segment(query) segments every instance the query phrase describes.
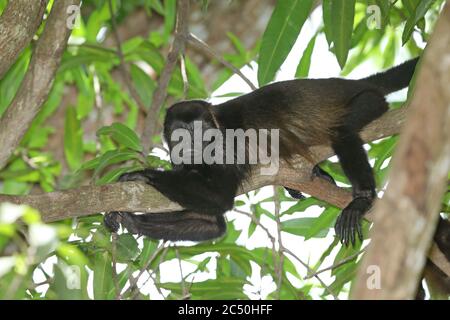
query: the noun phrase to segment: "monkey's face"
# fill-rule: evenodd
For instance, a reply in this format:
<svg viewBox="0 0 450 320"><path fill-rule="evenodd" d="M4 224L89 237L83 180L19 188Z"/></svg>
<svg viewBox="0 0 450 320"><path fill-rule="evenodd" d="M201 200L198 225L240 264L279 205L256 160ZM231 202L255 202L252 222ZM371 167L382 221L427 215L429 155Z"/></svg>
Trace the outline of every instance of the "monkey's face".
<svg viewBox="0 0 450 320"><path fill-rule="evenodd" d="M195 154L202 153L203 149L206 145L203 141L203 132L208 129L214 128L214 124L209 120L208 111L209 103L201 100L192 100L177 103L171 106L167 111L164 123L164 139L168 145L171 154L171 158L174 165L178 165L180 161L174 161L172 150L176 151L176 154L186 160L190 157L191 161L186 161L181 165L189 165L194 163L194 158Z"/></svg>

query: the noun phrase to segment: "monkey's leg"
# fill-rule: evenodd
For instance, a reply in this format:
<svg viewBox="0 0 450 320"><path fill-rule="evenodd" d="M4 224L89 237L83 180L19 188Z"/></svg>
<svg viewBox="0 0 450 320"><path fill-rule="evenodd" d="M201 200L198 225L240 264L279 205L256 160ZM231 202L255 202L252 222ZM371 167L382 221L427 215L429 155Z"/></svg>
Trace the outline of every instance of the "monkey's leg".
<svg viewBox="0 0 450 320"><path fill-rule="evenodd" d="M312 174L312 178L319 178L324 179L333 184L336 185L336 183L331 175L330 175L325 171L318 166L320 165L316 165L313 167ZM288 193L289 193L292 198L301 200L305 198L305 196L299 191L286 187L285 188Z"/></svg>
<svg viewBox="0 0 450 320"><path fill-rule="evenodd" d="M341 164L342 168L352 185L353 199L347 207L342 211L337 220L335 226L335 230L342 243L346 245L350 243L355 244L355 235L357 234L361 241L363 238L361 224L361 220L364 214L369 210L376 195L374 177L365 151L363 147L363 142L357 133L346 130L340 130L338 135L333 141L332 146Z"/></svg>
<svg viewBox="0 0 450 320"><path fill-rule="evenodd" d="M108 227L112 226L111 231L116 231L120 222L130 233L144 235L153 239L160 239L174 241L204 241L220 237L226 232L226 223L223 215L215 215L201 214L186 210L162 213L153 213L137 214L126 212L109 213L105 215L105 225Z"/></svg>

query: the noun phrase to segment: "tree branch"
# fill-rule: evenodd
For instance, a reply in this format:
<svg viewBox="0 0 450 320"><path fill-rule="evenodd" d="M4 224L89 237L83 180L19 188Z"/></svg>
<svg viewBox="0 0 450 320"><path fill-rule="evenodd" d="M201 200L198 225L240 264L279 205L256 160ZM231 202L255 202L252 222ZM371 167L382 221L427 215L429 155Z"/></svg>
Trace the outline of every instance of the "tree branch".
<svg viewBox="0 0 450 320"><path fill-rule="evenodd" d="M47 5L48 0L37 0L33 1L25 0L15 0L9 2L3 13L0 17L0 80L4 76L11 66L17 59L22 50L29 44L42 21L44 12Z"/></svg>
<svg viewBox="0 0 450 320"><path fill-rule="evenodd" d="M2 146L2 151L0 154L0 170L4 167L31 123L43 104L46 100L51 88L57 70L69 36L71 32L67 25L67 8L71 5L79 5L80 0L60 0L55 1L44 30L36 45L28 70L22 83L16 95L11 104L5 112L0 120L0 146Z"/></svg>
<svg viewBox="0 0 450 320"><path fill-rule="evenodd" d="M44 221L50 222L73 217L91 215L99 212L120 211L134 211L157 212L180 209L179 205L172 202L166 198L155 189L147 185L136 182L127 182L98 186L85 186L75 189L35 195L18 196L8 195L0 195L0 202L9 202L17 204L27 204L41 211ZM284 185L302 191L341 208L346 206L351 199L351 193L320 179L311 179L311 164L300 157L293 161L292 167L283 162L277 174L272 176L258 174L257 169L244 185L241 193L253 190L269 185ZM376 121L371 124L364 130L362 135L367 142L398 133L406 112L405 108L390 111ZM319 161L324 160L333 155L331 148L322 146L312 149L313 154Z"/></svg>
<svg viewBox="0 0 450 320"><path fill-rule="evenodd" d="M174 71L180 54L184 54L187 39L189 31L188 29L189 7L189 0L181 0L177 2L177 18L175 36L172 46L168 54L165 65L158 80L158 85L154 92L152 103L145 119L145 125L142 139L145 152L150 152L153 145L152 138L156 132L158 120L158 116L161 109L167 96L167 88L173 72Z"/></svg>
<svg viewBox="0 0 450 320"><path fill-rule="evenodd" d="M122 48L122 44L119 33L117 28L117 24L115 16L115 13L113 9L112 0L108 0L108 5L111 17L111 23L112 31L116 44L117 50L117 54L119 58L119 69L122 75L123 80L131 96L134 100L143 114L146 115L147 113L147 108L142 100L133 84L132 78L129 71L127 63L126 63Z"/></svg>
<svg viewBox="0 0 450 320"><path fill-rule="evenodd" d="M191 33L188 37L188 41L194 46L198 48L199 50L203 51L209 56L216 59L223 65L232 71L244 80L247 84L252 90L256 90L257 88L240 70L227 61L220 55L216 52L207 44L203 41Z"/></svg>
<svg viewBox="0 0 450 320"><path fill-rule="evenodd" d="M450 33L450 6L448 2L442 12L421 62L421 67L417 77L415 90L406 124L394 156L389 177L390 182L382 200L376 204L374 212L375 221L371 236L372 240L359 271L352 297L358 299L414 299L426 259L426 255L431 243L438 219L442 196L444 192L450 167L450 86ZM369 277L377 276L368 272L370 266L377 266L380 271L381 288L372 289L367 286Z"/></svg>

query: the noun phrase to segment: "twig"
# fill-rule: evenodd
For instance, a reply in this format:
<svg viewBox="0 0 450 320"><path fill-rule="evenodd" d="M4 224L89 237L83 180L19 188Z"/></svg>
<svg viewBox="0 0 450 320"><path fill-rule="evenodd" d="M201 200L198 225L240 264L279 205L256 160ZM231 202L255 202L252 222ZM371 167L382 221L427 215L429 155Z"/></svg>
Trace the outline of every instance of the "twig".
<svg viewBox="0 0 450 320"><path fill-rule="evenodd" d="M158 119L158 115L162 107L167 96L167 88L178 59L179 55L184 53L188 34L189 0L179 0L178 2L176 27L175 32L175 36L170 50L167 56L167 60L158 80L158 85L154 92L151 106L145 120L145 125L142 137L143 144L145 152L150 152L153 145L152 138L156 131Z"/></svg>
<svg viewBox="0 0 450 320"><path fill-rule="evenodd" d="M180 54L180 65L181 73L183 81L183 99L187 99L189 88L189 83L187 75L185 60L185 58L184 54Z"/></svg>
<svg viewBox="0 0 450 320"><path fill-rule="evenodd" d="M178 261L180 273L181 278L181 282L182 296L183 297L187 296L189 293L186 289L187 289L186 287L184 278L183 273L182 267L181 260L177 246L175 244L174 248L175 248L176 257Z"/></svg>
<svg viewBox="0 0 450 320"><path fill-rule="evenodd" d="M290 255L296 260L304 266L310 273L312 270L309 266L300 259L293 253L288 249L284 248L284 252ZM324 283L318 275L314 275L314 276L320 283L325 289L328 293L332 295L335 300L339 300L339 299L335 293Z"/></svg>
<svg viewBox="0 0 450 320"><path fill-rule="evenodd" d="M306 276L305 276L304 280L309 279L313 277L326 271L335 269L355 259L361 254L365 252L365 249L363 249L359 251L359 252L352 255L341 260L335 264L315 272Z"/></svg>
<svg viewBox="0 0 450 320"><path fill-rule="evenodd" d="M155 287L161 296L164 296L161 290L158 285L156 285L158 283L154 277L153 277L156 273L157 270L159 270L159 268L162 262L164 262L165 257L169 248L167 245L161 254L161 256L154 269L149 273L149 277L143 282L142 287L145 286L149 279L152 279L155 285L156 286ZM137 291L133 294L132 299L135 299L139 291Z"/></svg>
<svg viewBox="0 0 450 320"><path fill-rule="evenodd" d="M261 224L261 222L253 215L244 211L238 209L234 209L234 211L247 216L251 218L267 235L274 245L275 239L267 228ZM283 252L288 254L292 256L301 264L306 268L308 272L313 272L312 268L293 253L288 249L287 248L283 248ZM335 300L339 300L338 298L332 291L321 279L318 275L314 276L330 295L331 294Z"/></svg>
<svg viewBox="0 0 450 320"><path fill-rule="evenodd" d="M111 249L112 269L112 275L116 293L116 300L120 300L122 296L121 297L120 290L117 275L117 263L116 259L117 247L117 234L116 232L112 232L111 236L112 238Z"/></svg>
<svg viewBox="0 0 450 320"><path fill-rule="evenodd" d="M276 268L276 274L278 271L278 280L277 285L278 299L280 299L281 293L282 279L282 275L284 264L284 256L283 252L284 248L282 241L281 229L280 212L280 201L278 193L277 186L273 186L274 194L274 199L275 211L274 209L275 217L275 221L277 225L278 248L278 264Z"/></svg>
<svg viewBox="0 0 450 320"><path fill-rule="evenodd" d="M209 55L216 59L222 64L226 67L233 71L236 74L242 78L249 86L252 90L256 90L257 88L240 70L233 65L227 61L216 52L207 44L196 36L193 34L191 32L188 36L188 41L193 45L199 49L205 52Z"/></svg>
<svg viewBox="0 0 450 320"><path fill-rule="evenodd" d="M164 248L165 242L162 242L158 248L154 251L152 255L147 261L144 266L140 271L138 275L130 280L130 284L129 288L121 295L124 296L129 291L133 291L139 279L142 275L149 267L150 265L153 261Z"/></svg>
<svg viewBox="0 0 450 320"><path fill-rule="evenodd" d="M114 36L117 48L117 54L120 61L119 65L119 69L121 73L126 86L130 94L137 104L140 110L145 114L147 114L147 108L142 100L139 95L132 82L132 79L127 66L123 52L120 37L117 28L117 24L112 4L112 0L108 0L109 9L111 17L111 22L112 32Z"/></svg>

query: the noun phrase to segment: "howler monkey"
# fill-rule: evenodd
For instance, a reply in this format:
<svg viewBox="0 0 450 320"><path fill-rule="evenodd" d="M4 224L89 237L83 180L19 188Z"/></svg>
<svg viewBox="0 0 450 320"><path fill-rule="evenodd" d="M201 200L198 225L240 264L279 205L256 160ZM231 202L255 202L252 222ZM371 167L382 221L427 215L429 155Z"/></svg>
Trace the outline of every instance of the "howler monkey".
<svg viewBox="0 0 450 320"><path fill-rule="evenodd" d="M198 100L178 102L167 110L163 133L171 151L174 146L171 137L173 130L183 128L193 133L195 120L200 122L203 129L216 128L222 131L229 129L279 129L279 157L288 161L293 155L300 155L313 162L309 148L316 145L330 145L336 154L345 173L352 185L353 199L338 217L335 227L336 234L344 244L355 243L357 236L362 239L361 219L371 206L376 196L374 176L359 134L360 130L388 110L385 95L407 87L413 75L418 57L388 70L363 79L351 80L337 78L323 79L299 79L273 83L221 104L213 105L206 101ZM247 178L252 167L249 163L239 164L202 164L174 164L171 171L147 170L123 174L119 181L142 181L154 187L171 200L180 204L185 209L173 212L136 214L127 212L112 212L105 215L105 225L115 232L121 223L130 232L144 235L154 239L203 241L221 236L226 231L225 212L232 209L239 185ZM314 174L332 181L329 175L316 166ZM297 191L289 190L293 196L301 196Z"/></svg>

